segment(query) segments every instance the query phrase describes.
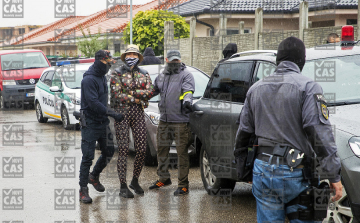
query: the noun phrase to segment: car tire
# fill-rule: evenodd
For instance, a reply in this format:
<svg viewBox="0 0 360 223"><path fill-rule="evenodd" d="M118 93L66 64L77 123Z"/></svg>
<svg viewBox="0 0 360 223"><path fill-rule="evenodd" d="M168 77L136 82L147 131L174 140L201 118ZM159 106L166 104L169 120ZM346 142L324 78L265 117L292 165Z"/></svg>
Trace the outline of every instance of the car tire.
<svg viewBox="0 0 360 223"><path fill-rule="evenodd" d="M70 123L69 116L67 111L66 106L62 106L61 109L61 116L62 124L64 128L64 129L69 130L73 129L73 125L70 125Z"/></svg>
<svg viewBox="0 0 360 223"><path fill-rule="evenodd" d="M36 113L37 119L39 123L46 123L48 120L48 118L44 118L43 115L41 107L39 102L37 102L35 103Z"/></svg>
<svg viewBox="0 0 360 223"><path fill-rule="evenodd" d="M147 142L146 149L145 162L144 160L145 166L156 166L157 164L157 160L155 156L154 158L151 154L149 143L150 142Z"/></svg>
<svg viewBox="0 0 360 223"><path fill-rule="evenodd" d="M1 92L0 93L0 108L4 109L5 108L9 108L9 106L7 102L5 101L4 100L4 99Z"/></svg>
<svg viewBox="0 0 360 223"><path fill-rule="evenodd" d="M203 183L205 189L209 195L212 195L211 191L213 190L226 189L230 189L231 191L235 188L236 181L230 179L220 178L216 178L216 177L212 172L210 167L209 158L204 145L202 145L200 153L200 166L201 176Z"/></svg>

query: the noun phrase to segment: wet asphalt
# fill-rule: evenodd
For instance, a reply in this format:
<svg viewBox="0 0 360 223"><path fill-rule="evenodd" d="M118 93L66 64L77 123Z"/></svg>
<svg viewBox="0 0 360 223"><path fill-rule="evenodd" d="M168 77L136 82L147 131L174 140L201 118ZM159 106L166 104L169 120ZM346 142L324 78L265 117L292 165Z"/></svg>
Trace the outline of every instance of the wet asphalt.
<svg viewBox="0 0 360 223"><path fill-rule="evenodd" d="M177 170L171 171L173 185L159 190L149 191L148 187L157 179L156 167L144 166L139 181L145 192L144 196L135 195L135 199L127 199L118 197L119 181L116 169L117 151L109 164L100 176L100 180L107 189L102 193L96 191L93 186L89 184L89 193L93 200L93 204L83 204L79 202L78 184L79 168L81 160L81 132L73 130L63 130L61 122L50 120L46 123L38 123L36 117L35 110L23 110L19 111L0 111L0 132L1 176L0 181L1 199L0 222L21 222L25 223L60 222L64 223L83 222L109 223L132 222L173 222L219 222L256 222L256 203L251 191L251 185L238 182L231 196L225 197L208 195L203 186L199 167L194 165L190 168L189 179L190 183L189 194L181 197L174 197L173 193L177 187ZM128 161L127 181L131 182L134 158L134 154L130 153ZM101 152L97 150L95 154L94 165Z"/></svg>

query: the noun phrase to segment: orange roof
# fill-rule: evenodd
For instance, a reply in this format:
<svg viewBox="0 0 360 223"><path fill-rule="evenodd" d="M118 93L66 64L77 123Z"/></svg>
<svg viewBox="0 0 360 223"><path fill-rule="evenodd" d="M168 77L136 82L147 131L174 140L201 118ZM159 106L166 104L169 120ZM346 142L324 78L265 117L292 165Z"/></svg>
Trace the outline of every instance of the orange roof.
<svg viewBox="0 0 360 223"><path fill-rule="evenodd" d="M87 28L89 28L91 34L98 33L98 28L101 27L101 33L105 33L110 30L113 32L122 32L130 20L129 16L126 16L126 18L115 18L107 17L108 8L100 11L89 16L84 16L68 17L49 24L42 27L34 30L25 35L22 40L14 40L12 45L24 43L25 44L38 43L55 42L60 38L64 36L68 36L70 34L75 33L75 36L82 36L79 25L81 25L87 34ZM159 0L154 0L154 1L141 5L133 5L133 18L137 12L155 9L166 9L172 6L171 3L183 3L190 0L167 0L164 4L159 5ZM130 5L116 5L109 9L113 12L122 12L126 11L129 15Z"/></svg>

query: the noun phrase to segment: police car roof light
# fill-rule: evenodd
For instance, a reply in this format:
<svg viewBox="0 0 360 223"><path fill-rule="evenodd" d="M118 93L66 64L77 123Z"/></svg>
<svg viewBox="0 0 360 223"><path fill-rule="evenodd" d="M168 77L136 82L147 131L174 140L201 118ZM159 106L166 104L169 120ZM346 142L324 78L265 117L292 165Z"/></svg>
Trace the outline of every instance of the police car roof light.
<svg viewBox="0 0 360 223"><path fill-rule="evenodd" d="M345 25L347 26L343 26L342 28L341 41L354 41L354 27L350 25Z"/></svg>

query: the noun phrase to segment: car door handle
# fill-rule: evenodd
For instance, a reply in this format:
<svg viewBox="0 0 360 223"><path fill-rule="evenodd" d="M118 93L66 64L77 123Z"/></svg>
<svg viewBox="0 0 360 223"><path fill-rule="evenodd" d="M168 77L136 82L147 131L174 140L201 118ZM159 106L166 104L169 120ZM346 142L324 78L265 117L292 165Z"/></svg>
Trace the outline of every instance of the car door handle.
<svg viewBox="0 0 360 223"><path fill-rule="evenodd" d="M203 115L205 113L202 111L195 111L193 112L197 115Z"/></svg>

